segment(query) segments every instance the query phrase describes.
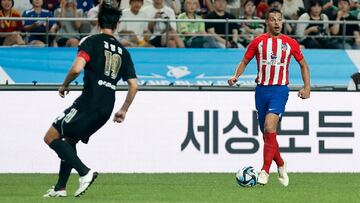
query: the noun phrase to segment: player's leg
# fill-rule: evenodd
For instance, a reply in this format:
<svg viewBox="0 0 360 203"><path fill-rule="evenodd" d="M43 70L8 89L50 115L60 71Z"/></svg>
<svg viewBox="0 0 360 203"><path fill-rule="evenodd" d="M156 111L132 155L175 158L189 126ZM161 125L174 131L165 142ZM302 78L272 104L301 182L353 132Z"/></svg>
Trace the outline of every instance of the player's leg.
<svg viewBox="0 0 360 203"><path fill-rule="evenodd" d="M52 149L56 152L60 159L66 162L70 165L78 172L80 176L84 176L88 173L90 169L82 162L76 154L75 150L71 147L71 145L61 139L59 132L52 126L51 126L49 130L47 132L44 138L45 143Z"/></svg>
<svg viewBox="0 0 360 203"><path fill-rule="evenodd" d="M264 163L262 169L269 173L270 167L272 162L274 158L275 152L276 152L278 148L278 144L276 138L276 130L279 119L279 115L272 113L268 113L265 118L264 129Z"/></svg>
<svg viewBox="0 0 360 203"><path fill-rule="evenodd" d="M71 173L72 167L71 165L66 162L62 160L60 162L60 168L59 173L58 180L56 184L54 189L57 191L66 189L66 185ZM68 137L64 139L65 143L66 141L74 150L76 154L76 144L79 141Z"/></svg>
<svg viewBox="0 0 360 203"><path fill-rule="evenodd" d="M264 133L264 129L266 114L268 107L268 102L269 98L267 94L266 93L266 87L258 86L255 89L255 100L257 112L258 120L261 132ZM263 185L267 184L269 178L269 174L265 170L261 170L258 177L258 183ZM263 156L263 166L266 165L266 160L267 162L266 155L267 151L265 146L264 144ZM262 138L264 138L264 142L265 144L265 137Z"/></svg>
<svg viewBox="0 0 360 203"><path fill-rule="evenodd" d="M74 120L74 123L77 123L76 128L77 129L82 133L80 137L79 135L79 139L84 143L88 142L91 135L92 135L98 130L106 123L109 118L111 114L110 113L107 117L101 116L103 115L98 112L90 112L92 113L86 112L88 113L82 112L84 113L80 113L78 117ZM99 173L92 171L88 171L90 172L86 175L79 178L79 184L80 182L79 188L75 191L75 196L78 197L84 194L97 177ZM81 122L76 122L77 119L80 119Z"/></svg>
<svg viewBox="0 0 360 203"><path fill-rule="evenodd" d="M273 126L269 126L268 130L265 130L265 133L270 133L270 138L271 142L273 143L274 149L275 152L273 156L273 160L276 162L278 170L278 179L280 183L284 186L288 186L289 180L286 170L286 164L283 159L280 153L279 145L276 138L277 137L276 132L276 130L281 119L285 111L285 106L287 102L289 93L289 90L287 86L283 86L276 89L274 99L270 100L269 107L269 114L275 114L277 117L277 122L273 121ZM272 135L271 132L272 132L274 133Z"/></svg>
<svg viewBox="0 0 360 203"><path fill-rule="evenodd" d="M60 168L58 178L56 185L49 189L44 195L44 197L65 197L67 196L66 187L67 182L71 173L72 167L71 165L66 162L62 160L60 162ZM75 151L76 153L76 145L77 141L73 139L69 138L65 138L64 140L71 145L71 146Z"/></svg>

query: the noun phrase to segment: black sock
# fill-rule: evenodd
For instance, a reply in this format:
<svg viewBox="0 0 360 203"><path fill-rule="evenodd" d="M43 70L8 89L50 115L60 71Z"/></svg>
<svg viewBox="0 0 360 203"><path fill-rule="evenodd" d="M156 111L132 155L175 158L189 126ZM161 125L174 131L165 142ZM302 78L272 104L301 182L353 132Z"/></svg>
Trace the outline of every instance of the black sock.
<svg viewBox="0 0 360 203"><path fill-rule="evenodd" d="M72 168L73 167L66 162L61 160L60 164L60 168L59 173L58 180L55 186L55 191L62 190L60 189L65 189L66 187L67 182L70 176ZM76 154L76 144L71 144L69 143L74 150Z"/></svg>
<svg viewBox="0 0 360 203"><path fill-rule="evenodd" d="M77 155L76 154L75 150L69 144L62 140L58 139L56 139L49 144L50 148L51 148L57 153L59 158L64 161L71 166L78 172L80 176L83 176L87 174L90 169L84 165Z"/></svg>

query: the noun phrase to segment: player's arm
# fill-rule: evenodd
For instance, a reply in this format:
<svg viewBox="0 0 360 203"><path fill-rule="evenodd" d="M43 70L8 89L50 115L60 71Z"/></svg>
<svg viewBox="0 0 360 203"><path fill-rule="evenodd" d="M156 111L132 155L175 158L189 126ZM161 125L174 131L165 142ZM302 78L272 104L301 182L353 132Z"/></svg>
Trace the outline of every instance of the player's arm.
<svg viewBox="0 0 360 203"><path fill-rule="evenodd" d="M126 98L120 110L115 113L113 121L116 122L120 123L124 121L126 114L126 113L128 110L134 99L138 89L137 80L136 78L131 78L127 80L128 86L128 90Z"/></svg>
<svg viewBox="0 0 360 203"><path fill-rule="evenodd" d="M238 79L243 73L245 69L248 64L252 59L255 55L257 53L258 41L259 40L255 39L251 41L248 47L242 60L238 65L233 76L229 79L228 80L228 84L231 86L235 84L238 80Z"/></svg>
<svg viewBox="0 0 360 203"><path fill-rule="evenodd" d="M86 61L83 56L78 55L75 60L64 81L60 87L58 91L60 96L65 98L65 94L68 94L69 90L69 85L73 80L77 78L77 77L81 72L85 66L86 65Z"/></svg>
<svg viewBox="0 0 360 203"><path fill-rule="evenodd" d="M299 89L298 95L300 98L305 99L309 98L310 96L311 87L310 86L310 74L308 65L304 57L303 59L298 62L300 66L301 70L302 79L304 83L304 87L300 90Z"/></svg>
<svg viewBox="0 0 360 203"><path fill-rule="evenodd" d="M249 62L249 60L244 57L240 63L238 65L233 76L228 80L228 84L231 86L235 84L240 76L241 76L244 71L246 67Z"/></svg>

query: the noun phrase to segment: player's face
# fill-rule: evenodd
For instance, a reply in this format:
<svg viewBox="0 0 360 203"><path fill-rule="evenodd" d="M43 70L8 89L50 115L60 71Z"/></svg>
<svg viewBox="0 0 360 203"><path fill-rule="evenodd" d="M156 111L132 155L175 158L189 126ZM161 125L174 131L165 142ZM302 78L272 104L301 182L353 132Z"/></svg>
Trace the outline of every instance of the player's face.
<svg viewBox="0 0 360 203"><path fill-rule="evenodd" d="M268 19L266 21L266 25L267 23L268 30L272 35L276 36L281 34L282 27L283 25L283 20L282 15L281 13L273 12L275 13L270 13Z"/></svg>

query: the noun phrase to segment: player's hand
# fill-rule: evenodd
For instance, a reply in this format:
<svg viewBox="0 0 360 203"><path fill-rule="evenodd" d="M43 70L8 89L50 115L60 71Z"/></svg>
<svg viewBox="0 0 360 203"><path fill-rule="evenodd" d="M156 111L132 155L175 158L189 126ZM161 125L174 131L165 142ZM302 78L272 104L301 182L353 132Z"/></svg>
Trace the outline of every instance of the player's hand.
<svg viewBox="0 0 360 203"><path fill-rule="evenodd" d="M60 86L58 90L59 94L60 97L64 98L66 94L67 95L68 94L70 90L68 86L62 86L64 85Z"/></svg>
<svg viewBox="0 0 360 203"><path fill-rule="evenodd" d="M125 120L126 115L126 111L125 111L121 109L119 111L115 113L113 120L114 122L121 123Z"/></svg>
<svg viewBox="0 0 360 203"><path fill-rule="evenodd" d="M232 86L238 81L237 77L234 76L229 79L228 78L228 83L231 87Z"/></svg>
<svg viewBox="0 0 360 203"><path fill-rule="evenodd" d="M303 99L307 99L310 98L310 88L301 88L303 89L299 90L298 94L298 98L299 97Z"/></svg>

